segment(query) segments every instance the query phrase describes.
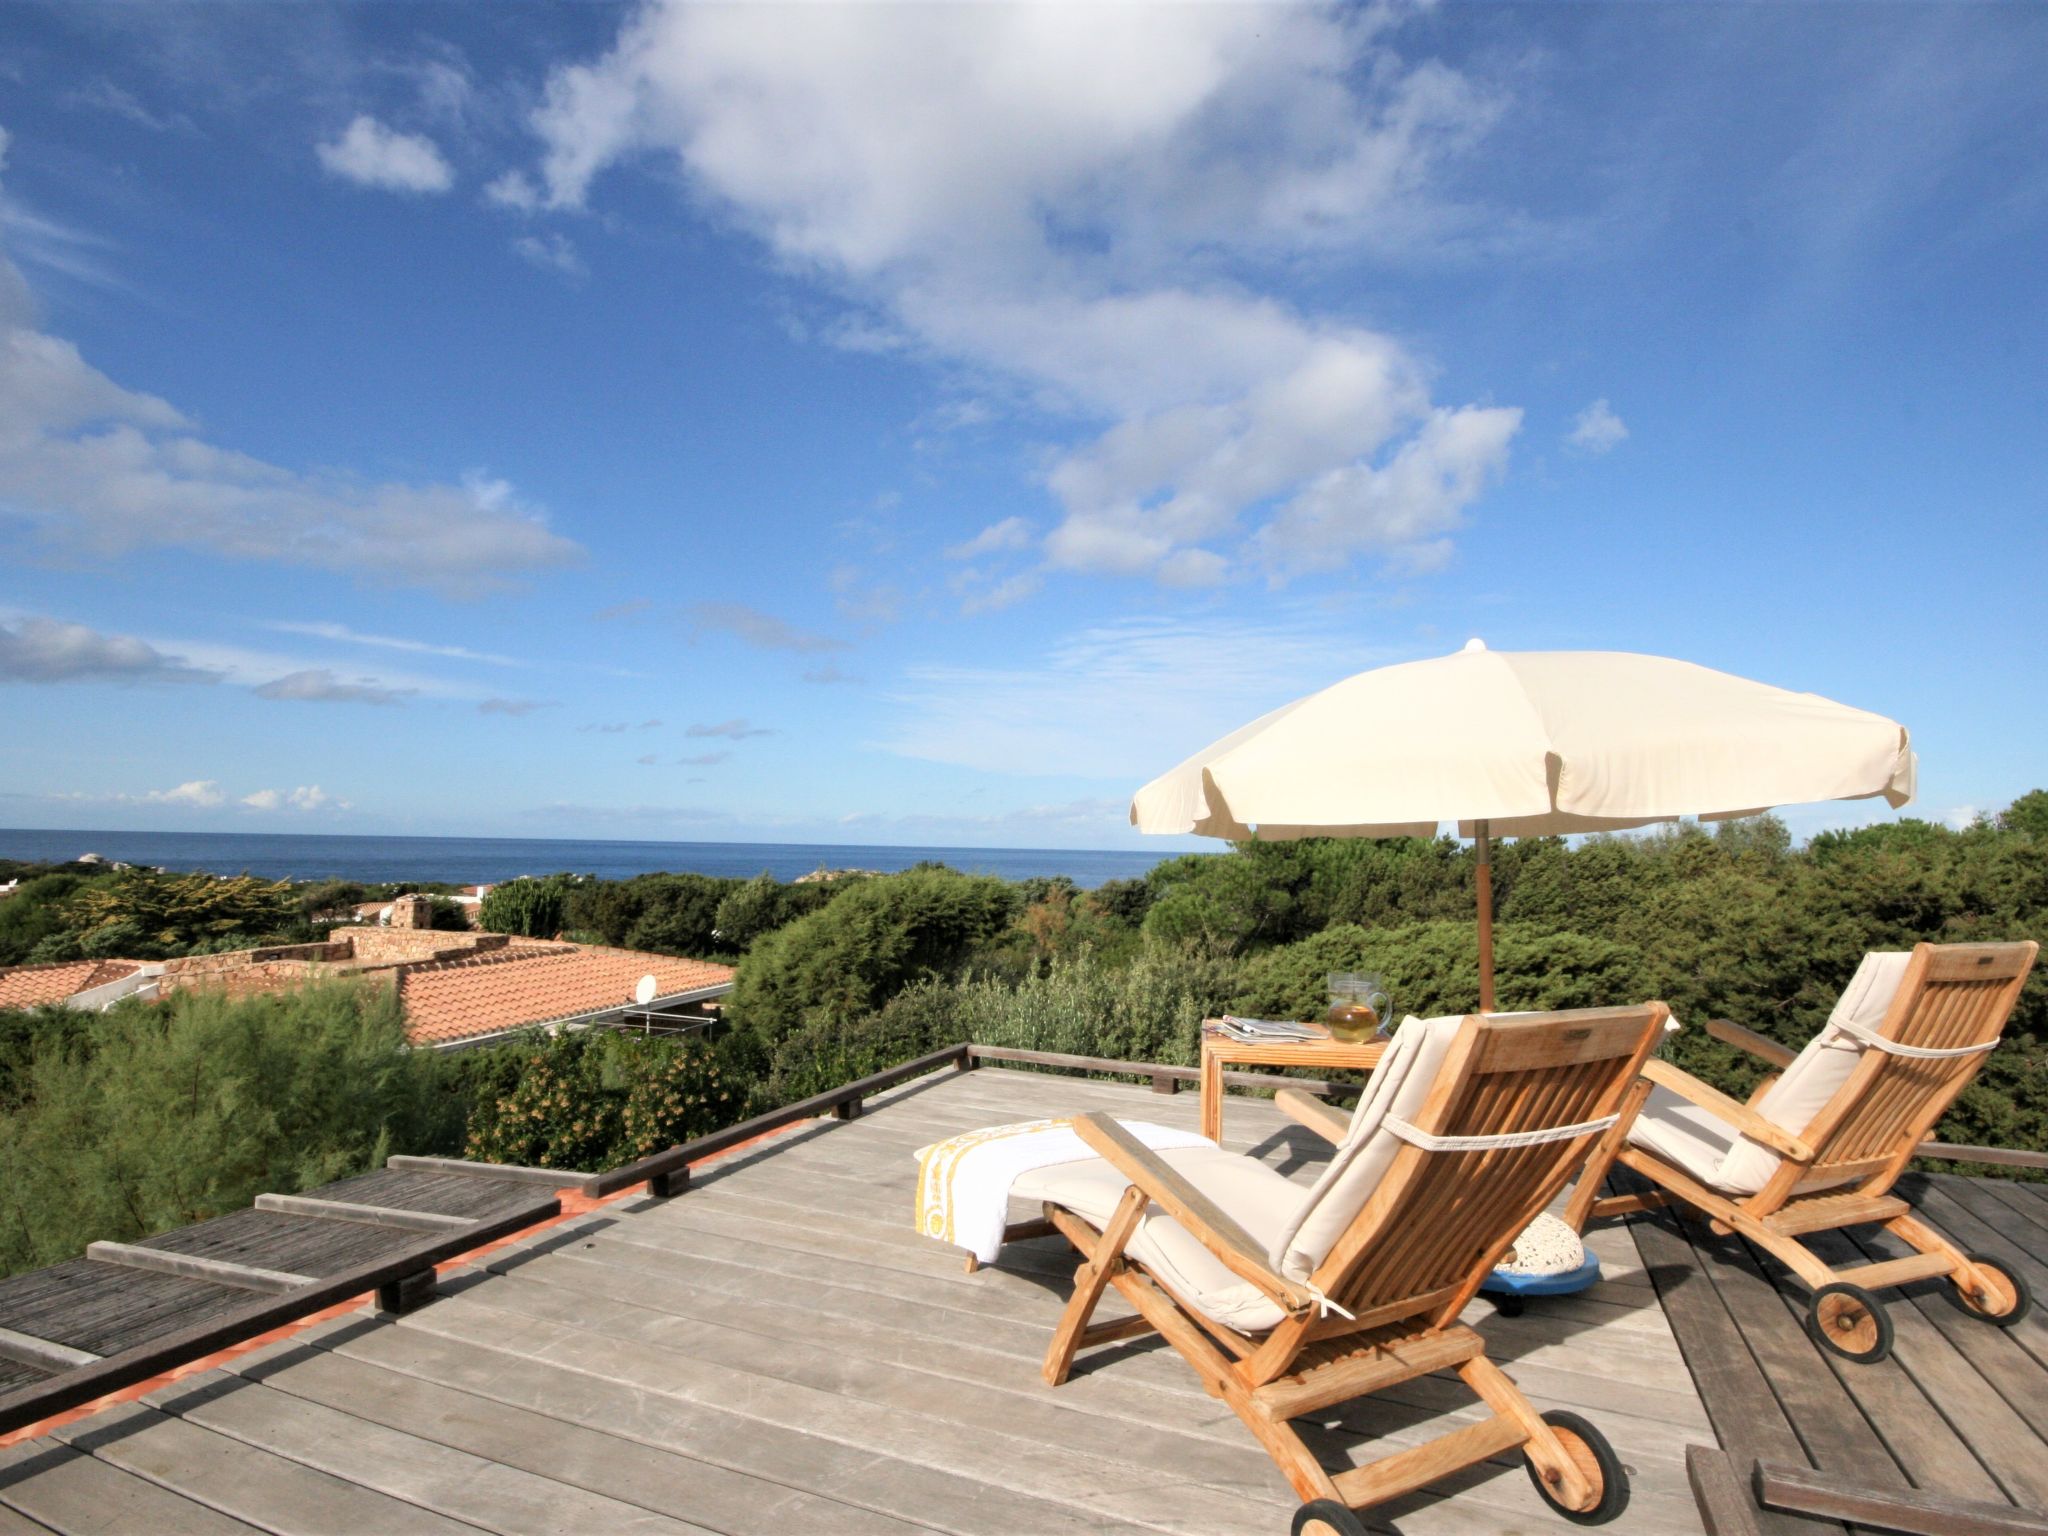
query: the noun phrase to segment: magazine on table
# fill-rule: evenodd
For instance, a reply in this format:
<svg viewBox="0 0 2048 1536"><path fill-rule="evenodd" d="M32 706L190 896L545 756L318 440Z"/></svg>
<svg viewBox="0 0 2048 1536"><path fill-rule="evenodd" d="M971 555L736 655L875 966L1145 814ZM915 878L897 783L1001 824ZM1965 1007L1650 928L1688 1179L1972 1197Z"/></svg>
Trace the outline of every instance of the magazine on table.
<svg viewBox="0 0 2048 1536"><path fill-rule="evenodd" d="M1320 1041L1329 1039L1327 1031L1319 1026L1292 1021L1263 1020L1224 1015L1217 1023L1218 1032L1242 1043Z"/></svg>

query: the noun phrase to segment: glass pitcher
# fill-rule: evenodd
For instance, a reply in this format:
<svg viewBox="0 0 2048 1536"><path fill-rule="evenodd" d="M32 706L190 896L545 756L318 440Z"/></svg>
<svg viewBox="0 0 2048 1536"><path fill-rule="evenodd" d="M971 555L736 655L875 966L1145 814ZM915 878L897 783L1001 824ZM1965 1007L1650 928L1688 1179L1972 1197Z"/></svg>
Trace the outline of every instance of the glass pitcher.
<svg viewBox="0 0 2048 1536"><path fill-rule="evenodd" d="M1334 1039L1350 1043L1366 1042L1380 1032L1390 1010L1390 999L1382 978L1376 975L1361 973L1332 973L1327 977L1329 1002L1323 1021Z"/></svg>

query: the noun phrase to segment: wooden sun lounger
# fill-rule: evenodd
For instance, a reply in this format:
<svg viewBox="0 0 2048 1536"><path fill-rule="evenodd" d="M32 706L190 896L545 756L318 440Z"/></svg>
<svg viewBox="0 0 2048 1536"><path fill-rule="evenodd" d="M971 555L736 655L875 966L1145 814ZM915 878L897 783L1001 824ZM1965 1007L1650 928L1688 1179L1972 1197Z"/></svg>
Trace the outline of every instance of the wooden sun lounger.
<svg viewBox="0 0 2048 1536"><path fill-rule="evenodd" d="M1708 1023L1708 1032L1780 1069L1741 1104L1665 1062L1652 1060L1588 1165L1565 1217L1578 1230L1590 1219L1680 1202L1705 1214L1717 1232L1737 1232L1785 1265L1812 1291L1808 1333L1828 1350L1852 1362L1875 1362L1891 1351L1892 1325L1873 1291L1928 1278L1946 1277L1965 1311L2003 1327L2019 1322L2032 1303L2025 1280L1993 1256L1964 1253L1914 1216L1892 1187L1932 1128L1995 1048L2036 958L2038 944L1919 944L1909 955L1869 955L1823 1034L1799 1054L1725 1020ZM1837 1270L1811 1253L1802 1238L1858 1224L1878 1224L1915 1250L1911 1256ZM1616 1162L1651 1182L1650 1192L1601 1197L1601 1186Z"/></svg>
<svg viewBox="0 0 2048 1536"><path fill-rule="evenodd" d="M1627 1477L1600 1431L1573 1413L1541 1413L1486 1355L1484 1339L1457 1318L1516 1235L1565 1187L1648 1058L1669 1013L1657 1004L1518 1017L1410 1021L1397 1038L1354 1118L1287 1089L1279 1099L1288 1112L1339 1145L1333 1164L1306 1196L1255 1161L1213 1149L1157 1154L1103 1115L1078 1116L1074 1126L1104 1160L1046 1171L1044 1214L1082 1253L1073 1294L1043 1362L1047 1382L1063 1383L1079 1349L1158 1332L1250 1429L1304 1501L1293 1529L1345 1536L1364 1530L1353 1511L1394 1498L1506 1451L1522 1450L1537 1490L1552 1507L1585 1524L1614 1518L1627 1503ZM1453 1370L1492 1412L1482 1420L1352 1469L1328 1472L1291 1425L1296 1418L1445 1368ZM1293 1190L1290 1232L1264 1241L1245 1228ZM1113 1286L1138 1316L1092 1325L1096 1303ZM1271 1178L1273 1199L1261 1204L1244 1186ZM1198 1268L1215 1277L1203 1293L1186 1277ZM1263 1308L1271 1322L1262 1328L1241 1320ZM1218 1321L1227 1299L1242 1325Z"/></svg>

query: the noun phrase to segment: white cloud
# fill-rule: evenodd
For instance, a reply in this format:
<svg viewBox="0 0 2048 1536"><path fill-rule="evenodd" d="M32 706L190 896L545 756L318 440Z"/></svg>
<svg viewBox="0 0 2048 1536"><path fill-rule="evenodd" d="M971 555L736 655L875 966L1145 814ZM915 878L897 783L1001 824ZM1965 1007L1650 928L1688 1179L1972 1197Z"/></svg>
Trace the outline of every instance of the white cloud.
<svg viewBox="0 0 2048 1536"><path fill-rule="evenodd" d="M1395 657L1366 649L1331 628L1325 614L1257 622L1219 618L1197 623L1136 620L1088 629L1061 639L1041 657L1012 667L930 665L909 669L907 686L888 696L901 718L880 745L900 755L960 765L986 772L1121 780L1134 789L1203 745L1293 698Z"/></svg>
<svg viewBox="0 0 2048 1536"><path fill-rule="evenodd" d="M465 485L362 482L331 471L301 474L207 442L181 412L162 398L123 387L88 363L70 341L37 330L28 288L14 264L0 253L0 526L25 524L45 541L71 552L110 558L154 547L195 548L231 558L301 565L472 594L499 588L512 575L581 558L581 547L549 531L540 516L518 504L503 484L472 476Z"/></svg>
<svg viewBox="0 0 2048 1536"><path fill-rule="evenodd" d="M287 792L271 789L262 789L241 797L239 804L254 810L270 813L288 807L303 812L315 812L329 809L346 810L351 808L350 802L336 798L317 785L297 787Z"/></svg>
<svg viewBox="0 0 2048 1536"><path fill-rule="evenodd" d="M24 616L11 626L0 621L0 682L48 683L86 680L132 682L216 682L221 673L191 665L181 657L166 654L139 638L99 632L82 625L36 616Z"/></svg>
<svg viewBox="0 0 2048 1536"><path fill-rule="evenodd" d="M464 647L360 632L340 623L324 621L275 621L263 626L277 632L323 639L354 645L488 663L501 666L519 666L515 658L477 651Z"/></svg>
<svg viewBox="0 0 2048 1536"><path fill-rule="evenodd" d="M471 473L461 484L366 482L331 470L299 473L208 442L179 410L160 397L125 388L86 362L74 344L38 329L29 288L9 256L0 252L0 525L23 525L67 552L111 558L158 546L197 549L232 558L308 566L471 595L502 587L511 575L576 561L582 548L549 530L540 514L522 505L504 482ZM10 244L45 226L0 201ZM67 271L65 255L46 240L36 259ZM55 244L67 249L77 241L62 231Z"/></svg>
<svg viewBox="0 0 2048 1536"><path fill-rule="evenodd" d="M977 585L971 582L963 584L962 613L970 616L1005 609L1034 595L1042 588L1043 578L1038 571L1027 571L985 586ZM980 573L969 571L961 574L977 578Z"/></svg>
<svg viewBox="0 0 2048 1536"><path fill-rule="evenodd" d="M870 630L896 622L901 616L903 597L901 591L892 584L870 580L857 566L842 564L828 574L827 585L835 595L835 607L841 617L865 630Z"/></svg>
<svg viewBox="0 0 2048 1536"><path fill-rule="evenodd" d="M1033 541L1032 525L1022 517L1012 516L984 528L972 538L950 547L944 552L948 560L970 560L997 553L1016 551L1029 548Z"/></svg>
<svg viewBox="0 0 2048 1536"><path fill-rule="evenodd" d="M1591 456L1599 456L1608 453L1628 438L1629 430L1623 421L1611 408L1606 398L1596 400L1579 412L1565 440L1568 446Z"/></svg>
<svg viewBox="0 0 2048 1536"><path fill-rule="evenodd" d="M797 29L776 9L648 0L598 62L557 69L533 123L544 145L537 178L518 183L536 204L579 207L603 169L642 150L674 153L696 191L760 237L780 263L816 274L860 307L821 331L843 343L911 350L1004 388L1025 408L1094 434L1055 457L1046 481L1066 514L1046 543L1055 566L1183 580L1218 580L1238 543L1333 475L1357 482L1318 497L1314 561L1404 552L1408 528L1440 540L1462 512L1445 490L1485 485L1503 452L1496 432L1437 432L1434 477L1398 470L1401 455L1447 414L1430 396L1426 366L1398 341L1351 322L1307 314L1262 292L1289 263L1414 250L1469 218L1428 191L1433 171L1491 125L1498 103L1445 65L1405 61L1390 44L1402 7L1327 8L1254 6L813 8Z"/></svg>
<svg viewBox="0 0 2048 1536"><path fill-rule="evenodd" d="M392 130L368 114L358 114L336 139L316 145L317 156L328 173L362 186L416 194L446 192L453 184L454 172L434 142L425 136Z"/></svg>
<svg viewBox="0 0 2048 1536"><path fill-rule="evenodd" d="M703 600L686 605L694 630L727 633L758 649L814 653L847 649L847 642L796 628L780 618L739 602Z"/></svg>
<svg viewBox="0 0 2048 1536"><path fill-rule="evenodd" d="M211 780L196 780L183 783L172 789L146 792L139 797L139 803L168 805L193 808L210 808L222 804L226 796L218 783Z"/></svg>
<svg viewBox="0 0 2048 1536"><path fill-rule="evenodd" d="M395 704L410 696L413 690L391 688L371 680L345 680L328 668L310 668L291 673L258 686L253 690L258 697L270 700L312 702L352 702L380 705Z"/></svg>
<svg viewBox="0 0 2048 1536"><path fill-rule="evenodd" d="M684 733L691 738L726 738L738 740L774 734L773 728L754 727L744 718L737 718L714 724L691 724Z"/></svg>
<svg viewBox="0 0 2048 1536"><path fill-rule="evenodd" d="M835 665L827 665L822 667L809 669L802 673L802 681L808 684L821 685L860 685L864 680L860 677L846 673Z"/></svg>
<svg viewBox="0 0 2048 1536"><path fill-rule="evenodd" d="M588 268L572 241L557 231L543 234L517 237L511 244L514 252L530 264L540 269L579 279L588 275Z"/></svg>
<svg viewBox="0 0 2048 1536"><path fill-rule="evenodd" d="M542 206L544 196L528 176L518 170L510 170L493 179L484 189L486 199L494 204L522 212L534 212Z"/></svg>
<svg viewBox="0 0 2048 1536"><path fill-rule="evenodd" d="M1460 526L1464 510L1505 467L1509 442L1521 423L1520 409L1471 407L1438 411L1383 465L1352 464L1324 472L1292 497L1259 533L1259 545L1276 566L1287 570L1339 567L1360 551L1393 553L1408 568L1431 568L1450 553L1442 536Z"/></svg>

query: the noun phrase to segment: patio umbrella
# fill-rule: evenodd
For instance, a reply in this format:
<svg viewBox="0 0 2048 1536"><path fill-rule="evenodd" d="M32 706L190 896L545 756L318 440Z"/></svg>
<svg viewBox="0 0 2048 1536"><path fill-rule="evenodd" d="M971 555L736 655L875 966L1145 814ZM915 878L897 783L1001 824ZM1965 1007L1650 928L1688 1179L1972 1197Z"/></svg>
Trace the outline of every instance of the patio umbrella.
<svg viewBox="0 0 2048 1536"><path fill-rule="evenodd" d="M1366 671L1276 709L1204 749L1136 792L1129 818L1144 833L1195 833L1234 840L1433 835L1447 821L1477 844L1481 1008L1494 1009L1490 838L1627 829L1692 816L1711 821L1754 815L1778 805L1882 796L1895 809L1913 798L1916 764L1907 729L1883 716L1677 660L1620 652L1492 652L1476 639L1454 655Z"/></svg>

